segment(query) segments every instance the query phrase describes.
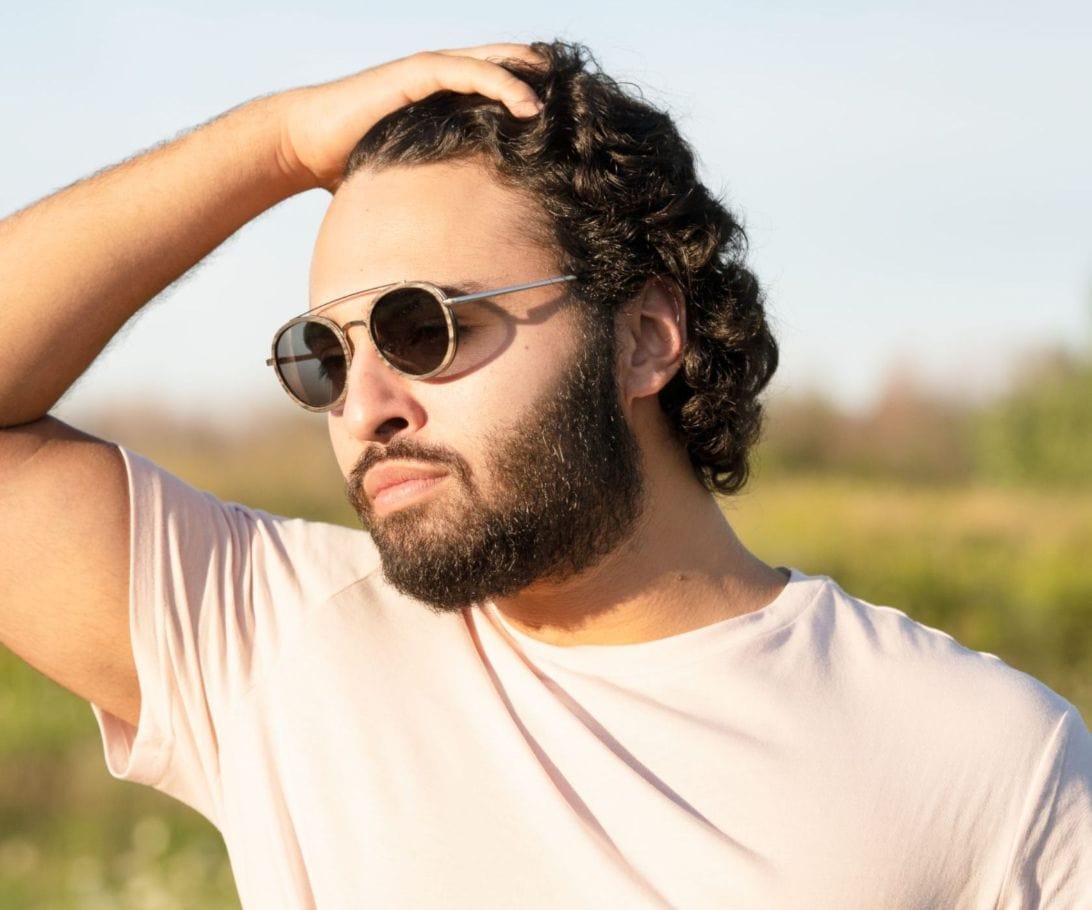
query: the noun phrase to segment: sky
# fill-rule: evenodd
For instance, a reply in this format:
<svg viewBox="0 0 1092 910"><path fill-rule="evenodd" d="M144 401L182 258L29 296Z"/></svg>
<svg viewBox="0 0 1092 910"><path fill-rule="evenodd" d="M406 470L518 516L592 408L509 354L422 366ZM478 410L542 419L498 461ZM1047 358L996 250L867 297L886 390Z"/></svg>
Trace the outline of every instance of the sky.
<svg viewBox="0 0 1092 910"><path fill-rule="evenodd" d="M718 3L578 2L559 0L544 4L310 2L43 2L6 8L0 26L1 213L7 214L81 177L194 126L253 96L335 77L422 49L558 37L586 43L611 75L640 86L650 100L671 112L699 155L704 180L743 218L783 354L775 394L823 393L848 408L866 407L894 371L914 371L930 384L980 396L1003 386L1026 351L1055 344L1088 351L1092 336L1092 8L1088 2L1004 3ZM69 419L135 401L167 411L224 418L290 406L264 362L273 330L306 306L310 247L329 196L315 190L285 202L245 229L143 313L104 354L60 407Z"/></svg>

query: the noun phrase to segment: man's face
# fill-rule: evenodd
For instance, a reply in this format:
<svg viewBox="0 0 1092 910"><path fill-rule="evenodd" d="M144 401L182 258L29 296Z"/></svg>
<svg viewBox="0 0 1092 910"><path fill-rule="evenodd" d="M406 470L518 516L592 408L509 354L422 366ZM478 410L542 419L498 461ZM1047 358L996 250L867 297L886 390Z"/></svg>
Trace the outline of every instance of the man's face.
<svg viewBox="0 0 1092 910"><path fill-rule="evenodd" d="M614 379L613 334L610 326L589 326L562 285L517 293L456 314L471 328L453 372L422 382L400 376L380 361L362 327L351 330L355 349L344 405L330 415L330 432L353 502L373 534L391 583L440 609L454 609L495 596L511 594L540 579L559 580L592 565L627 536L640 509L639 450L620 408ZM553 254L536 238L536 210L521 194L501 184L480 164L462 162L358 173L338 192L320 234L313 269L313 304L393 281L421 279L458 291L509 286L561 274ZM349 302L346 311L327 314L341 322L361 318L361 302Z"/></svg>

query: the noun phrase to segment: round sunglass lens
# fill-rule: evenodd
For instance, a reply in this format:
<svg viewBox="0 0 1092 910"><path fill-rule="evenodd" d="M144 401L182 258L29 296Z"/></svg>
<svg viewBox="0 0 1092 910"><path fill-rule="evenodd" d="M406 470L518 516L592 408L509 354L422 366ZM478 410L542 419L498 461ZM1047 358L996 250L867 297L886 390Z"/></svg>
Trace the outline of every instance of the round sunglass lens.
<svg viewBox="0 0 1092 910"><path fill-rule="evenodd" d="M409 287L396 289L387 293L376 302L371 315L371 333L377 349L390 364L407 374L421 376L437 370L445 361L451 340L449 325L443 305L433 294L422 288Z"/></svg>
<svg viewBox="0 0 1092 910"><path fill-rule="evenodd" d="M300 403L313 408L325 408L334 403L341 395L346 379L346 352L340 340L330 326L318 321L304 320L290 325L281 333L276 342L274 352L276 368L288 390Z"/></svg>

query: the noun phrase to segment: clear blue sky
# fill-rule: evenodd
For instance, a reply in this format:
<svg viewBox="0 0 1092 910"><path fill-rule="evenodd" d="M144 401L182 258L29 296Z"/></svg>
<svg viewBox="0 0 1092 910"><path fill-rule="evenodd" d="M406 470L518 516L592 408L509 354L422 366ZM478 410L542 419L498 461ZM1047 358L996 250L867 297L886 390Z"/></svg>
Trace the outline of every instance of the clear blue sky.
<svg viewBox="0 0 1092 910"><path fill-rule="evenodd" d="M783 348L779 394L818 388L851 405L869 402L893 366L912 366L933 380L978 389L1001 382L1016 353L1039 344L1087 345L1092 331L1092 5L1086 2L857 4L745 3L552 2L547 4L338 2L98 3L46 2L6 9L0 23L0 115L3 126L0 208L4 213L257 94L340 75L417 49L558 36L588 43L611 73L642 85L651 99L672 110L699 153L707 179L744 217ZM271 332L284 318L305 308L308 258L325 197L317 192L284 204L236 237L117 341L65 403L68 415L135 397L186 410L210 409L220 415L281 404L281 392L263 364Z"/></svg>

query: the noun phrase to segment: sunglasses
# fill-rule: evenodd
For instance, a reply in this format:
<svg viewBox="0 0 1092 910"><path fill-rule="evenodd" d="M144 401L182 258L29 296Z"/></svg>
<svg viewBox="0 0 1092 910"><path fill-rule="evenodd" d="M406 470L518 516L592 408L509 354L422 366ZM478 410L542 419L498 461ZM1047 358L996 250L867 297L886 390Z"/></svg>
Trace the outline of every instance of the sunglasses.
<svg viewBox="0 0 1092 910"><path fill-rule="evenodd" d="M272 366L283 388L296 403L308 411L323 412L337 407L345 397L347 375L354 351L347 330L365 324L379 357L398 373L418 380L437 376L452 364L459 348L460 324L452 310L457 305L577 280L573 274L502 288L451 297L431 283L406 281L355 292L321 304L300 317L291 320L276 332L267 365ZM377 293L366 318L340 324L317 313L338 303Z"/></svg>

